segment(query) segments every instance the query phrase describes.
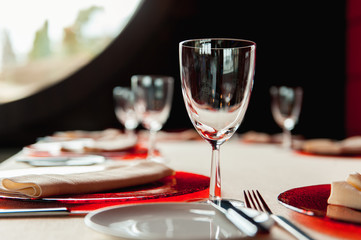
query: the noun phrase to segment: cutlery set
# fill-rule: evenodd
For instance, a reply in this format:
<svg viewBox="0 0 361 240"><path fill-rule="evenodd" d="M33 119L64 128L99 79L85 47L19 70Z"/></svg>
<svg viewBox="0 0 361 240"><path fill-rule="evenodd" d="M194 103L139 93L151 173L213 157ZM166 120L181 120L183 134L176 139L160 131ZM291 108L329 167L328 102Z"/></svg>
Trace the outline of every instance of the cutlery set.
<svg viewBox="0 0 361 240"><path fill-rule="evenodd" d="M230 201L222 199L210 201L211 205L213 206L224 214L239 230L248 236L251 237L255 236L259 230L264 232L268 232L270 228L273 224L273 220L268 216L268 214L257 211L252 211L252 209L242 208L238 208L233 205Z"/></svg>
<svg viewBox="0 0 361 240"><path fill-rule="evenodd" d="M270 231L271 227L275 224L282 228L292 235L297 239L302 240L313 240L313 238L308 235L284 217L277 215L273 214L271 210L261 195L258 190L254 191L244 191L245 208L240 208L233 205L231 201L223 199L209 201L212 206L213 206L225 215L229 221L233 223L239 230L249 237L254 237L259 232L266 233Z"/></svg>
<svg viewBox="0 0 361 240"><path fill-rule="evenodd" d="M311 240L313 239L300 229L288 220L285 218L281 216L273 214L271 210L268 206L267 204L258 190L254 191L252 189L252 193L251 195L251 191L244 191L244 194L245 204L247 208L251 208L255 209L259 211L268 213L269 217L275 221L278 225L291 234L297 239L302 240Z"/></svg>
<svg viewBox="0 0 361 240"><path fill-rule="evenodd" d="M245 207L239 207L234 205L231 200L223 199L219 199L207 202L227 217L226 218L244 234L249 237L254 237L260 232L265 233L269 232L271 228L275 224L287 231L297 239L302 240L313 240L313 238L308 235L284 217L273 214L273 213L257 189L250 191L244 191ZM55 216L68 216L72 214L83 215L87 214L87 212L72 213L67 207L59 207L57 208L40 208L18 209L0 209L0 218L7 217L20 217Z"/></svg>

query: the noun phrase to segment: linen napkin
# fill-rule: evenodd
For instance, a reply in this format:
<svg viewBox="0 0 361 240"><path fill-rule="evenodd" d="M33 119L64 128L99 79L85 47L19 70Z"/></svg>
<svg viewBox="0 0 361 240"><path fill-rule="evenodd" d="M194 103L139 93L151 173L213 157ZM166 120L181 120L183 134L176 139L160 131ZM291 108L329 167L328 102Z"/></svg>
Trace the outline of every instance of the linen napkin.
<svg viewBox="0 0 361 240"><path fill-rule="evenodd" d="M313 139L304 141L302 148L303 151L315 154L330 155L360 155L361 153L361 136L352 136L354 137L350 137L343 140L322 139Z"/></svg>
<svg viewBox="0 0 361 240"><path fill-rule="evenodd" d="M312 140L307 140L303 143L302 148L303 151L314 154L327 155L338 155L342 154L342 148L341 144L337 141L329 139L310 139Z"/></svg>
<svg viewBox="0 0 361 240"><path fill-rule="evenodd" d="M361 212L358 210L356 210L351 208L338 205L328 205L327 207L326 216L333 219L356 223L360 224L361 222Z"/></svg>
<svg viewBox="0 0 361 240"><path fill-rule="evenodd" d="M21 195L32 198L40 198L58 195L73 194L80 194L107 191L120 188L140 185L153 182L163 178L174 174L174 170L160 163L152 162L143 160L135 163L110 165L101 171L66 174L47 174L37 175L35 174L4 178L1 182L3 189L0 189L0 193L9 194Z"/></svg>
<svg viewBox="0 0 361 240"><path fill-rule="evenodd" d="M361 136L355 136L347 138L340 142L341 145L344 153L347 154L361 154Z"/></svg>
<svg viewBox="0 0 361 240"><path fill-rule="evenodd" d="M361 175L358 173L353 173L355 174L351 174L347 177L346 181L342 181L332 182L331 187L331 191L330 196L328 200L328 204L339 205L347 207L361 210Z"/></svg>
<svg viewBox="0 0 361 240"><path fill-rule="evenodd" d="M90 153L109 152L109 151L113 152L126 150L136 146L138 140L137 136L132 136L123 133L119 130L110 128L105 130L97 131L89 131L79 130L60 132L55 132L53 135L44 137L38 142L25 148L28 150L52 151L56 153L63 152Z"/></svg>
<svg viewBox="0 0 361 240"><path fill-rule="evenodd" d="M253 131L250 131L245 133L241 136L241 140L244 142L249 143L272 143L272 136L266 133L262 133Z"/></svg>

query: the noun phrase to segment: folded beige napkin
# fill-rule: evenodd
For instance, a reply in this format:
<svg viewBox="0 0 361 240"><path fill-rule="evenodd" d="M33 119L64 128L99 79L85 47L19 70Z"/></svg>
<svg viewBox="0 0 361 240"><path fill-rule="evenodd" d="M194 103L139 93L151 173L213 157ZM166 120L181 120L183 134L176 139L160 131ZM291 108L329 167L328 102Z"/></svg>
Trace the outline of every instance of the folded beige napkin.
<svg viewBox="0 0 361 240"><path fill-rule="evenodd" d="M341 206L337 205L328 205L327 208L326 215L327 217L339 220L347 221L350 222L361 223L361 213L359 210L355 210L351 208Z"/></svg>
<svg viewBox="0 0 361 240"><path fill-rule="evenodd" d="M33 144L32 147L38 148L42 146L45 147L47 143L49 147L55 148L54 144L60 148L59 150L66 152L73 152L82 153L97 152L120 151L128 149L135 146L138 140L136 136L132 136L122 133L120 130L111 128L100 131L88 131L80 130L60 132L56 132L51 136L45 137L43 141Z"/></svg>
<svg viewBox="0 0 361 240"><path fill-rule="evenodd" d="M241 141L247 143L251 143L270 144L281 144L283 141L283 135L281 134L270 134L261 132L251 131L253 130L246 132L241 135L240 138ZM297 135L292 135L292 148L297 149L299 149L300 142L303 142L303 136Z"/></svg>
<svg viewBox="0 0 361 240"><path fill-rule="evenodd" d="M90 144L83 146L83 152L89 152L91 153L98 152L121 151L122 150L128 149L135 146L137 142L137 137L133 137L129 136L122 134L124 135L121 135L115 136L109 139L99 139L95 140ZM63 148L63 150L67 150L65 149Z"/></svg>
<svg viewBox="0 0 361 240"><path fill-rule="evenodd" d="M354 136L345 139L341 141L340 142L341 145L343 150L343 153L348 154L361 154L361 136Z"/></svg>
<svg viewBox="0 0 361 240"><path fill-rule="evenodd" d="M144 160L135 163L110 165L101 171L80 173L64 174L59 174L27 175L7 178L3 178L1 182L3 189L0 189L0 193L18 194L33 198L40 198L58 195L73 194L80 194L107 191L120 188L134 186L148 183L156 181L164 177L175 174L173 170L163 164Z"/></svg>
<svg viewBox="0 0 361 240"><path fill-rule="evenodd" d="M317 139L313 139L305 141L304 142L302 148L303 151L316 154L333 155L360 155L361 153L361 136L353 136L343 140L321 139L323 138Z"/></svg>
<svg viewBox="0 0 361 240"><path fill-rule="evenodd" d="M251 143L272 143L273 140L271 135L270 135L266 133L262 133L253 131L250 131L245 133L241 136L241 140L244 142Z"/></svg>
<svg viewBox="0 0 361 240"><path fill-rule="evenodd" d="M339 142L334 140L328 139L310 139L312 140L308 140L303 143L302 150L309 153L325 155L338 155L342 154L342 147Z"/></svg>
<svg viewBox="0 0 361 240"><path fill-rule="evenodd" d="M358 173L353 173L355 174L351 174L347 177L346 181L341 181L333 182L331 185L331 191L330 196L328 200L328 204L339 205L352 208L361 210L361 175Z"/></svg>
<svg viewBox="0 0 361 240"><path fill-rule="evenodd" d="M73 131L55 132L52 137L58 138L71 139L87 138L96 139L111 139L120 135L123 135L121 131L117 129L109 128L108 129L97 131L73 130L75 131Z"/></svg>

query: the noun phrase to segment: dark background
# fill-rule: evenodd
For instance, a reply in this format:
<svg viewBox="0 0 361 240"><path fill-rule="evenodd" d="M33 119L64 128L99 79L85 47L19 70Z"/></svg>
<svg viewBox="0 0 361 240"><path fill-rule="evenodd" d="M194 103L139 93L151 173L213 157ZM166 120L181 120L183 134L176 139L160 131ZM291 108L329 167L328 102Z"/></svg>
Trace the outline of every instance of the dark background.
<svg viewBox="0 0 361 240"><path fill-rule="evenodd" d="M183 40L194 38L225 37L247 39L257 43L256 58L256 71L254 81L254 87L250 103L243 122L238 132L253 130L270 133L282 132L273 120L270 109L269 87L273 85L281 85L302 86L304 90L304 100L299 122L293 132L309 138L316 138L320 137L340 139L345 137L344 101L345 93L345 1L242 1L173 0L168 2L167 11L157 26L152 28L145 43L133 46L126 54L119 53L115 50L119 48L117 40L107 49L107 57L102 60L111 63L130 58L126 66L115 68L103 77L91 67L80 70L87 71L87 82L101 82L95 90L89 91L81 98L61 110L54 112L34 121L24 121L25 123L16 127L3 129L1 134L1 145L21 145L34 142L37 138L57 131L81 129L86 130L100 130L110 127L121 127L115 117L113 109L112 88L117 85L129 87L131 74L160 74L173 76L175 80L174 98L170 117L163 129L172 130L193 128L186 112L181 94L178 57L178 43ZM71 92L59 97L59 102L65 102L73 95L86 90L87 84L73 87ZM139 33L146 30L148 26L138 26ZM130 57L133 47L135 56ZM76 74L71 78L81 77ZM46 108L41 110L47 112Z"/></svg>

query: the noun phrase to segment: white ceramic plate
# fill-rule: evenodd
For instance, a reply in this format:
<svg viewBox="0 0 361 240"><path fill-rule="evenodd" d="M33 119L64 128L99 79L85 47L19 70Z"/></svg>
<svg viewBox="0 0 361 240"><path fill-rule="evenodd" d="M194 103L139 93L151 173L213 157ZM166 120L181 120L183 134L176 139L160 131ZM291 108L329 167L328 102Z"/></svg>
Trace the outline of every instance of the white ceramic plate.
<svg viewBox="0 0 361 240"><path fill-rule="evenodd" d="M85 222L87 226L99 232L127 239L197 239L227 239L244 237L244 235L221 213L208 204L202 203L155 203L153 204L144 204L121 206L100 209L90 213L85 218Z"/></svg>
<svg viewBox="0 0 361 240"><path fill-rule="evenodd" d="M22 157L15 159L18 161L27 163L33 166L40 167L61 166L85 166L103 163L106 159L102 156L92 155L83 155L85 156L80 156L68 157L64 156L38 157Z"/></svg>

